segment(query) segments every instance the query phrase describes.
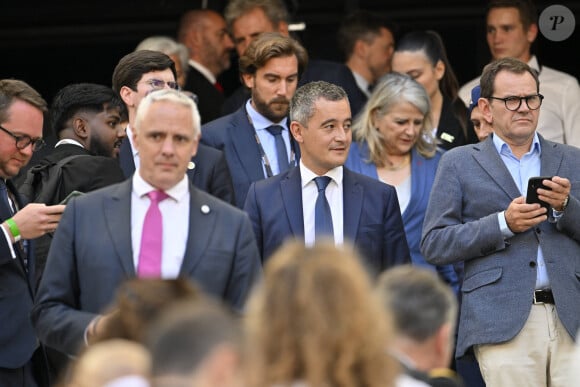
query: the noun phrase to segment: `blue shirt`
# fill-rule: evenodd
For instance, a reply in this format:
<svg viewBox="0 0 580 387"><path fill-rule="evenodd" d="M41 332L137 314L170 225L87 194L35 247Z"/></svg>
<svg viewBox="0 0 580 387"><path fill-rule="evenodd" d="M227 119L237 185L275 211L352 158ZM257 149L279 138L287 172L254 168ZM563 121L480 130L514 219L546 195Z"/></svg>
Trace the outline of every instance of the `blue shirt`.
<svg viewBox="0 0 580 387"><path fill-rule="evenodd" d="M502 140L499 136L492 134L494 145L520 192L522 196L526 196L529 177L541 176L541 146L536 132L530 150L519 159L515 156L506 142ZM544 289L550 287L548 275L541 246L538 244L537 259L537 266L536 289ZM505 239L511 238L515 235L509 228L505 219L505 210L497 215L502 233Z"/></svg>

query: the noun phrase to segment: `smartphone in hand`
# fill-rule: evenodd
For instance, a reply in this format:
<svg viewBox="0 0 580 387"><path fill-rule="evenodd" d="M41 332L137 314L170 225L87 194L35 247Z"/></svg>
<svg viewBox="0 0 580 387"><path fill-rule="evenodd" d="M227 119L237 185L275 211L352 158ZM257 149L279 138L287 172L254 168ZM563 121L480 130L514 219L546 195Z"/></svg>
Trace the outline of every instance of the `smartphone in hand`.
<svg viewBox="0 0 580 387"><path fill-rule="evenodd" d="M543 180L550 180L553 178L550 176L540 176L538 177L531 177L528 182L527 194L526 199L526 203L537 203L544 207L549 211L550 207L548 203L541 200L538 197L537 189L540 188L548 190L552 189L542 184Z"/></svg>
<svg viewBox="0 0 580 387"><path fill-rule="evenodd" d="M84 195L84 193L76 190L74 190L65 197L59 204L64 205L66 205L72 198L77 196Z"/></svg>

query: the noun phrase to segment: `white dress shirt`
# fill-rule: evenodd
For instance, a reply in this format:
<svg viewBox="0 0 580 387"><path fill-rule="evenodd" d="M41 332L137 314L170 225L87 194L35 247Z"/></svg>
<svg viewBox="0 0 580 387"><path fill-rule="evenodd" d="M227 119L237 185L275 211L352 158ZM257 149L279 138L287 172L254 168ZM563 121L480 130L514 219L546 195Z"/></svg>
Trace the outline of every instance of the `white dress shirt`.
<svg viewBox="0 0 580 387"><path fill-rule="evenodd" d="M314 245L315 239L315 205L318 194L318 190L316 184L313 179L318 176L304 165L301 160L299 164L302 186L302 195L305 245L310 246ZM339 166L327 172L324 176L328 176L332 179L325 190L325 194L330 207L332 219L334 235L334 240L336 245L341 245L344 239L343 230L343 167Z"/></svg>
<svg viewBox="0 0 580 387"><path fill-rule="evenodd" d="M188 179L185 175L180 182L165 192L169 197L159 203L159 208L162 215L163 236L162 243L162 265L161 270L162 278L169 279L177 277L181 268L189 234L190 195ZM134 173L132 180L131 215L131 235L134 267L137 272L144 218L150 204L150 200L147 194L155 189L142 178L139 173Z"/></svg>
<svg viewBox="0 0 580 387"><path fill-rule="evenodd" d="M370 97L371 93L369 89L370 84L369 83L364 77L356 72L351 70L352 73L354 77L356 83L358 87L366 96L368 98Z"/></svg>

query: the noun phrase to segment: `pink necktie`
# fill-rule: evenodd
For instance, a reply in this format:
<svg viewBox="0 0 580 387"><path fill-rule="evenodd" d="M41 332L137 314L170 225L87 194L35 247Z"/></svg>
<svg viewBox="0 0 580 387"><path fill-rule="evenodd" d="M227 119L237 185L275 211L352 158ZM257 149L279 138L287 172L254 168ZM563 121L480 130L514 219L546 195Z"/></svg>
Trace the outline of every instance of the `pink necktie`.
<svg viewBox="0 0 580 387"><path fill-rule="evenodd" d="M162 217L158 204L169 196L165 192L157 190L147 194L150 199L150 205L145 216L143 227L140 249L137 274L139 278L161 278L162 240L163 236Z"/></svg>

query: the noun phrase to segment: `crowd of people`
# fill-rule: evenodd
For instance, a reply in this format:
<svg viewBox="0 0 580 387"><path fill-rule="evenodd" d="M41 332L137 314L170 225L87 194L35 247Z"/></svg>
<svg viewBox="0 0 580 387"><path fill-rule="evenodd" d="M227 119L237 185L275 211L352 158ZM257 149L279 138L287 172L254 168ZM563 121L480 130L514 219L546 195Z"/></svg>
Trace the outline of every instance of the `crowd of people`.
<svg viewBox="0 0 580 387"><path fill-rule="evenodd" d="M541 65L530 50L538 32L537 12L531 0L489 0L486 33L492 59L478 78L460 88L441 37L434 31L411 31L399 37L393 24L362 9L344 18L337 35L345 63L312 60L303 45L289 34L289 16L282 0L229 0L223 14L207 9L188 10L181 18L176 38L151 36L121 58L111 74L111 86L83 83L65 85L49 104L24 80L0 79L0 376L0 387L349 386L572 386L580 354L575 338L580 329L580 171L580 87L574 77ZM232 51L237 52L241 85L228 95L217 79L229 66ZM50 125L55 138L43 138L43 125ZM538 189L527 184L537 177Z"/></svg>

